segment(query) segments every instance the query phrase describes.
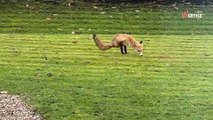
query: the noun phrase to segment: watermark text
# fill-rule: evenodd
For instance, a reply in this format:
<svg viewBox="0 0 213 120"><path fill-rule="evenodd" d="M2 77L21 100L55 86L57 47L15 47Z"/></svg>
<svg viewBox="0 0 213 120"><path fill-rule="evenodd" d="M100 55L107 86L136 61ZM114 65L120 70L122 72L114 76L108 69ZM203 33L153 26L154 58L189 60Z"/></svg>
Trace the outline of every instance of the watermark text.
<svg viewBox="0 0 213 120"><path fill-rule="evenodd" d="M186 10L183 12L182 13L182 18L185 19L199 18L202 18L203 15L201 14L192 14L188 12L190 11Z"/></svg>

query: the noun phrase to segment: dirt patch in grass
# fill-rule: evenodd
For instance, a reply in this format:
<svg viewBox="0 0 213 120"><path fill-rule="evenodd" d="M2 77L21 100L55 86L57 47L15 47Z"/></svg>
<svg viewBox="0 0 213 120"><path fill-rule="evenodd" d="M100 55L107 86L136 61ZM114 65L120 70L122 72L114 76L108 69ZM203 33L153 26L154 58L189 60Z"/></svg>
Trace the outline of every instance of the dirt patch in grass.
<svg viewBox="0 0 213 120"><path fill-rule="evenodd" d="M41 120L42 118L39 114L34 111L34 110L21 100L21 97L17 95L10 95L5 91L0 91L0 119L3 120Z"/></svg>

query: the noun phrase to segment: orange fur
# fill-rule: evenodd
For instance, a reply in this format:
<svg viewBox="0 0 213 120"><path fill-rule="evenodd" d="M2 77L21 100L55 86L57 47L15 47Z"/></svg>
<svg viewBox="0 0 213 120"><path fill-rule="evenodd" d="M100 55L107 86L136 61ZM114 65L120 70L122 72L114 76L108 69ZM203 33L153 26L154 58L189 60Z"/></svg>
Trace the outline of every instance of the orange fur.
<svg viewBox="0 0 213 120"><path fill-rule="evenodd" d="M113 47L120 47L121 49L121 51L124 55L124 52L127 53L126 47L129 46L130 46L136 50L136 52L140 53L140 55L143 55L143 44L136 41L135 39L132 35L124 34L118 34L113 37L111 42L110 43L106 43L102 42L94 33L93 38L95 43L97 47L101 50L107 50ZM126 51L123 51L123 47L124 49Z"/></svg>

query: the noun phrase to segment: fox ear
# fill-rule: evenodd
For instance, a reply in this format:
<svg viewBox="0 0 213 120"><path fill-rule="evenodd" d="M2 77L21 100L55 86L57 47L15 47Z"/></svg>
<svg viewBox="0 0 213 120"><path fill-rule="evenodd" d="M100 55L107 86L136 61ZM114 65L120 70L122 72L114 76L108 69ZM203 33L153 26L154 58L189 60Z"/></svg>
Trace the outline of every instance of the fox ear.
<svg viewBox="0 0 213 120"><path fill-rule="evenodd" d="M138 42L141 44L144 42L142 41Z"/></svg>
<svg viewBox="0 0 213 120"><path fill-rule="evenodd" d="M96 36L96 34L93 34L93 38L97 37Z"/></svg>

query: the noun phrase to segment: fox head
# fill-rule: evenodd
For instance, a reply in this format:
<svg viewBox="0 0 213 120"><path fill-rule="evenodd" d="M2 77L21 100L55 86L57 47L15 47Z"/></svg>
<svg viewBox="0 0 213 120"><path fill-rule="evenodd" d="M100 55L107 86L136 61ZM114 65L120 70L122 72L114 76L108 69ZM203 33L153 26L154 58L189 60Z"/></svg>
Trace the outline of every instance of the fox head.
<svg viewBox="0 0 213 120"><path fill-rule="evenodd" d="M140 55L143 56L143 41L138 42L140 43L136 42L135 43L135 47L134 47L136 52Z"/></svg>

